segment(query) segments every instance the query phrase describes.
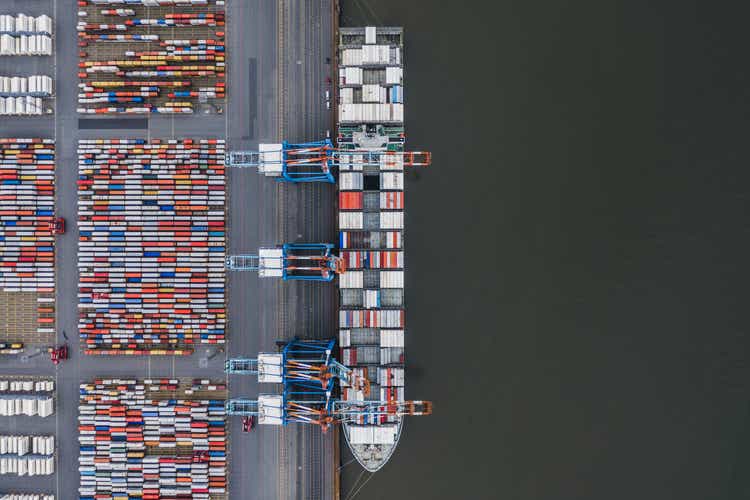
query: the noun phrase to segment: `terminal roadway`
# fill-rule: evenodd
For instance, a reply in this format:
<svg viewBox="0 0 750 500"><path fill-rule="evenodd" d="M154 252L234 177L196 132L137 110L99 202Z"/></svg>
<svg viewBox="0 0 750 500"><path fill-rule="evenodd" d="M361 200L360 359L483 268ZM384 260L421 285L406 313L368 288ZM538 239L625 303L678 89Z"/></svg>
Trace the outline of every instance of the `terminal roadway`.
<svg viewBox="0 0 750 500"><path fill-rule="evenodd" d="M148 118L146 128L137 128L138 121L111 118L81 124L76 113L77 81L76 11L62 0L4 0L0 13L54 13L56 54L47 64L55 66L56 116L0 120L0 137L56 137L56 211L69 221L67 233L56 240L57 322L59 342L65 330L71 347L71 358L56 367L49 362L46 352L28 358L0 359L0 374L52 375L58 382L56 416L45 419L2 418L0 432L57 432L57 475L32 479L4 476L0 480L0 491L53 491L60 500L78 499L77 403L79 382L99 377L186 377L224 379L223 365L227 356L254 356L258 351L276 349L275 340L297 337L322 338L335 335L335 283L284 283L277 280L261 280L253 273L228 274L228 343L223 352L215 347L199 347L191 357L106 357L81 355L77 331L77 199L77 141L81 138L148 138L227 137L229 149L255 149L260 142L319 140L332 128L332 116L325 104L326 77L333 76L325 59L333 57L333 0L227 1L228 100L226 113L206 116ZM326 499L335 497L334 437L311 427L259 428L244 435L238 418L230 418L230 499ZM229 253L255 252L260 245L274 245L289 241L335 241L334 185L286 185L262 177L253 171L236 171L228 173L228 219ZM229 387L232 397L256 397L260 389L253 377L233 376ZM41 58L12 58L30 66L35 72ZM11 71L4 60L0 69ZM276 387L262 389L273 393Z"/></svg>

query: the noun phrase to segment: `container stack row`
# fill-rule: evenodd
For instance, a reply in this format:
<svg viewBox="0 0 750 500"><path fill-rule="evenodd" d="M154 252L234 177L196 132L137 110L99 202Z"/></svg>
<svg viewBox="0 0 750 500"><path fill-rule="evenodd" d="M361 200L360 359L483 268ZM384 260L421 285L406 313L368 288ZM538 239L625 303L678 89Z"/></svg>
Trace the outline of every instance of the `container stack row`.
<svg viewBox="0 0 750 500"><path fill-rule="evenodd" d="M55 445L53 436L8 435L0 435L0 455L12 455L23 456L31 454L34 455L54 455Z"/></svg>
<svg viewBox="0 0 750 500"><path fill-rule="evenodd" d="M53 23L51 18L47 15L31 16L21 13L14 16L9 14L0 15L0 33L18 36L23 34L30 35L35 35L39 34L48 35L53 35Z"/></svg>
<svg viewBox="0 0 750 500"><path fill-rule="evenodd" d="M0 394L31 393L50 393L54 391L54 380L38 380L22 379L18 380L12 379L0 379Z"/></svg>
<svg viewBox="0 0 750 500"><path fill-rule="evenodd" d="M52 293L54 289L54 238L49 226L54 217L54 144L52 140L42 139L0 139L0 246L0 287L7 291L28 291Z"/></svg>
<svg viewBox="0 0 750 500"><path fill-rule="evenodd" d="M3 457L0 457L0 474L11 474L21 476L29 476L50 475L54 474L54 456L42 457Z"/></svg>
<svg viewBox="0 0 750 500"><path fill-rule="evenodd" d="M48 417L54 413L54 380L24 380L0 379L0 416L19 416L17 415Z"/></svg>
<svg viewBox="0 0 750 500"><path fill-rule="evenodd" d="M54 413L54 402L52 396L23 395L11 396L0 394L0 416L33 416L48 417Z"/></svg>
<svg viewBox="0 0 750 500"><path fill-rule="evenodd" d="M54 188L55 146L51 139L14 139L0 138L0 300L5 300L2 294L33 293L37 302L37 310L24 320L29 325L17 325L17 329L36 328L38 334L47 335L54 332L54 238L51 228L54 217Z"/></svg>
<svg viewBox="0 0 750 500"><path fill-rule="evenodd" d="M225 406L226 388L223 384L200 380L187 385L178 380L144 380L102 379L80 385L79 419L80 471L79 497L83 500L138 497L147 500L163 498L186 498L203 499L222 498L226 495L227 479L227 443Z"/></svg>
<svg viewBox="0 0 750 500"><path fill-rule="evenodd" d="M224 2L215 0L195 1L136 0L138 1L80 2L78 30L80 50L78 112L82 114L164 114L221 113L225 96L226 68L224 27L225 23ZM119 6L125 5L130 8L102 9L104 5Z"/></svg>
<svg viewBox="0 0 750 500"><path fill-rule="evenodd" d="M225 340L225 251L226 247L224 141L213 139L190 140L116 140L82 140L79 144L78 216L79 234L79 332L87 354L190 354L195 344L223 344Z"/></svg>
<svg viewBox="0 0 750 500"><path fill-rule="evenodd" d="M153 7L166 6L202 6L214 3L217 5L223 6L225 2L221 0L89 0L92 4L101 6L130 5L140 5Z"/></svg>
<svg viewBox="0 0 750 500"><path fill-rule="evenodd" d="M35 17L22 14L13 15L3 14L0 18L0 56L47 55L52 55L52 45L53 23L49 16L43 15Z"/></svg>
<svg viewBox="0 0 750 500"><path fill-rule="evenodd" d="M38 97L34 97L30 95L25 96L11 97L0 97L0 116L38 116L44 114L45 110L42 98Z"/></svg>
<svg viewBox="0 0 750 500"><path fill-rule="evenodd" d="M0 500L55 500L54 495L46 494L17 493L6 493L1 495L0 496Z"/></svg>
<svg viewBox="0 0 750 500"><path fill-rule="evenodd" d="M12 355L19 354L23 352L24 344L20 342L2 342L0 345L0 355Z"/></svg>
<svg viewBox="0 0 750 500"><path fill-rule="evenodd" d="M7 97L27 96L46 97L50 97L53 92L53 81L51 77L44 75L34 75L32 76L0 76L0 96Z"/></svg>
<svg viewBox="0 0 750 500"><path fill-rule="evenodd" d="M53 90L51 77L43 75L34 75L26 77L15 76L11 77L7 76L0 76L0 115L40 115L44 113L43 102L42 98L47 98L52 96Z"/></svg>

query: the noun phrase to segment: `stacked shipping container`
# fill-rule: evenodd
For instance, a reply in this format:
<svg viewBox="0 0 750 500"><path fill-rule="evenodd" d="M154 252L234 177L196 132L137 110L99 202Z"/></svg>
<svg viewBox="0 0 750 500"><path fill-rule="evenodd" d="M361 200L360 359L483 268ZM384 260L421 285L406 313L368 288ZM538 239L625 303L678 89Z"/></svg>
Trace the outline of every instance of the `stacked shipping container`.
<svg viewBox="0 0 750 500"><path fill-rule="evenodd" d="M225 339L225 199L224 140L82 140L79 145L79 281L80 335L88 354L189 354L196 343L223 344Z"/></svg>
<svg viewBox="0 0 750 500"><path fill-rule="evenodd" d="M379 165L363 165L364 155L353 153L340 156L339 199L339 221L341 254L346 263L347 271L340 279L339 341L343 363L362 371L371 380L372 390L369 398L376 400L403 400L404 326L404 261L403 242L404 184L403 161L382 156ZM339 147L355 149L367 149L366 135L379 135L378 148L396 151L403 150L403 135L386 131L381 124L394 121L402 126L403 117L383 117L376 113L350 116L345 107L361 103L378 103L371 106L390 104L390 97L402 95L402 78L400 32L379 32L374 28L367 28L361 32L343 30L339 56L339 132ZM345 399L361 399L364 395L346 387L342 394Z"/></svg>
<svg viewBox="0 0 750 500"><path fill-rule="evenodd" d="M0 16L0 56L47 55L52 55L52 40L53 22L49 16L43 15L36 17L20 14L15 16L4 14Z"/></svg>
<svg viewBox="0 0 750 500"><path fill-rule="evenodd" d="M21 415L46 417L54 414L54 382L50 380L12 379L0 379L0 416L14 416Z"/></svg>
<svg viewBox="0 0 750 500"><path fill-rule="evenodd" d="M54 473L54 455L55 451L54 436L2 435L0 439L0 474L14 474L22 476L50 475Z"/></svg>
<svg viewBox="0 0 750 500"><path fill-rule="evenodd" d="M49 226L54 218L54 170L55 164L54 141L45 139L12 139L0 138L0 293L33 292L38 303L37 314L28 320L36 323L38 334L47 335L54 332L54 238Z"/></svg>
<svg viewBox="0 0 750 500"><path fill-rule="evenodd" d="M25 95L48 97L52 95L52 78L44 75L34 75L26 77L12 76L0 76L0 95L5 96L27 96Z"/></svg>
<svg viewBox="0 0 750 500"><path fill-rule="evenodd" d="M79 492L80 500L92 500L102 498L141 498L148 500L163 498L184 498L205 499L225 497L227 484L227 443L225 413L226 386L203 380L187 385L178 380L133 380L111 379L80 385L79 422L79 440L80 446L79 469L81 477Z"/></svg>
<svg viewBox="0 0 750 500"><path fill-rule="evenodd" d="M0 495L0 500L53 500L55 499L54 495L41 494L21 493L8 493Z"/></svg>
<svg viewBox="0 0 750 500"><path fill-rule="evenodd" d="M162 0L96 1L81 2L80 20L78 26L80 51L78 112L86 114L115 113L149 113L174 114L195 112L197 104L221 104L225 96L225 81L224 2L215 0L166 1ZM121 6L125 3L130 9L101 9L102 5ZM219 111L208 106L204 111Z"/></svg>
<svg viewBox="0 0 750 500"><path fill-rule="evenodd" d="M396 34L380 34L370 31L358 40L356 36L342 35L346 45L341 45L339 53L339 98L338 115L340 123L396 123L403 124L404 118L402 77L403 73L401 56L402 48Z"/></svg>
<svg viewBox="0 0 750 500"><path fill-rule="evenodd" d="M0 115L41 115L44 111L42 97L52 97L52 78L44 75L35 75L26 77L12 76L0 76Z"/></svg>

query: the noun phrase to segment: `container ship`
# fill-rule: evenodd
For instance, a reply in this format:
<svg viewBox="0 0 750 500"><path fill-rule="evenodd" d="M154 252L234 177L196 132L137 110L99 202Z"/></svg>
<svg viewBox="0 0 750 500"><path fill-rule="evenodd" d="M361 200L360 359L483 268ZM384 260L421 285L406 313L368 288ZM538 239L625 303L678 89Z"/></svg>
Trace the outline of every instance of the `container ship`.
<svg viewBox="0 0 750 500"><path fill-rule="evenodd" d="M395 154L390 162L386 154L378 165L354 161L340 164L338 187L339 217L339 247L347 268L339 280L339 341L341 361L371 383L368 395L351 387L343 387L341 399L352 401L404 401L404 334L405 330L404 253L404 156ZM338 54L338 148L342 150L403 152L405 144L403 90L403 29L388 27L340 28ZM365 469L372 472L379 470L394 453L402 431L402 416L379 415L343 424L344 435L354 456Z"/></svg>

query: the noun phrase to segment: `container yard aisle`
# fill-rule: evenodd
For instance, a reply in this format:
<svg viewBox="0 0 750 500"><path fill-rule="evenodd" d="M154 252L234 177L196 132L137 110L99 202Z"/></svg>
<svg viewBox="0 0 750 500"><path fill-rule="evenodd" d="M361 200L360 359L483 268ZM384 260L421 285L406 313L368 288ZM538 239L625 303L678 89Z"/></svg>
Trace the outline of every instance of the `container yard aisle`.
<svg viewBox="0 0 750 500"><path fill-rule="evenodd" d="M228 146L230 150L253 149L261 142L277 141L277 8L274 2L251 0L246 2L229 2L227 40L229 49L228 92ZM228 273L227 288L229 319L228 356L254 357L260 350L274 349L275 333L276 290L283 284L272 280L261 281L254 273ZM253 170L228 169L228 253L254 252L261 244L277 244L278 233L273 221L280 185L260 176ZM279 499L278 429L259 426L250 434L242 434L240 418L230 417L230 479L229 490L231 499L243 500L247 498ZM254 397L258 392L256 377L232 376L229 386L231 397Z"/></svg>
<svg viewBox="0 0 750 500"><path fill-rule="evenodd" d="M79 478L78 468L77 413L78 385L81 379L81 365L97 370L96 363L81 359L77 329L77 242L78 238L76 181L77 175L76 147L78 139L78 126L75 106L77 57L76 48L77 37L75 27L77 18L75 9L56 1L54 16L56 28L55 50L56 70L56 122L55 133L58 145L57 168L57 193L56 204L57 214L69 221L67 233L56 239L57 287L57 313L58 337L62 340L61 332L66 331L70 347L70 360L57 366L58 395L57 422L58 433L62 432L65 436L59 440L58 468L56 498L60 500L71 500L77 497Z"/></svg>

